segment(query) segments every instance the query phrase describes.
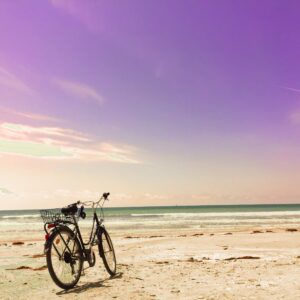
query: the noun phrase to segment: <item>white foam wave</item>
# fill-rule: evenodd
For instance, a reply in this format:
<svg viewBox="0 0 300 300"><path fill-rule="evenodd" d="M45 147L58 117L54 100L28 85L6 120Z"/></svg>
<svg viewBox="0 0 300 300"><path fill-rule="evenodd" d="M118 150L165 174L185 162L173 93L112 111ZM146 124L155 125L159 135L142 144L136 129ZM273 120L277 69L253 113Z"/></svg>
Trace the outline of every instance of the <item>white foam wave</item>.
<svg viewBox="0 0 300 300"><path fill-rule="evenodd" d="M7 215L0 217L3 219L21 219L36 218L40 218L40 214L33 214L29 215Z"/></svg>
<svg viewBox="0 0 300 300"><path fill-rule="evenodd" d="M252 217L259 217L288 216L299 216L300 218L300 211L272 211L264 212L260 211L262 212L220 212L206 213L202 212L192 213L185 212L177 213L156 213L158 214L153 213L131 214L132 217L158 217L156 216L165 217L199 217Z"/></svg>

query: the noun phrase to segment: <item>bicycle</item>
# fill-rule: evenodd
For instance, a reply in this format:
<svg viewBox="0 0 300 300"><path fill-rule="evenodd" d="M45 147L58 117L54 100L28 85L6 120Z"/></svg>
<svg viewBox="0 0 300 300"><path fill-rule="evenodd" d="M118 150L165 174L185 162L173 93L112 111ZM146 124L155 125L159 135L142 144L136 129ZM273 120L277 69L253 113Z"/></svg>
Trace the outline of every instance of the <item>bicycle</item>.
<svg viewBox="0 0 300 300"><path fill-rule="evenodd" d="M116 257L112 241L104 225L104 216L103 207L106 200L108 200L109 193L104 193L100 199L95 202L91 201L81 202L79 201L61 209L41 210L41 216L44 222L44 229L46 233L45 240L44 251L46 255L47 266L51 277L57 286L67 290L74 287L79 281L83 268L84 261L88 261L89 267L94 267L96 261L96 257L92 247L98 245L99 254L102 259L107 272L113 277L116 273L117 266ZM84 243L78 224L79 218L85 219L86 215L84 210L85 206L91 206L93 210L93 223L88 242ZM97 211L99 207L102 215L98 219ZM80 208L77 207L81 204Z"/></svg>

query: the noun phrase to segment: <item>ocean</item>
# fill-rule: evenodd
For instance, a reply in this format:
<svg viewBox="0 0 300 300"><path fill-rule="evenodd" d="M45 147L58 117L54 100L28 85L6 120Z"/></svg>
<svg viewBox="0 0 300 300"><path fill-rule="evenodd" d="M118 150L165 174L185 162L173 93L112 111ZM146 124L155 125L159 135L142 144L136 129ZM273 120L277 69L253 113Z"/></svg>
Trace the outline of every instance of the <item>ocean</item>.
<svg viewBox="0 0 300 300"><path fill-rule="evenodd" d="M289 204L285 205L236 205L202 206L171 206L149 207L134 207L104 208L105 218L105 223L109 230L117 231L137 231L167 229L185 229L221 228L244 227L250 227L257 226L261 227L276 226L284 227L293 225L300 224L300 204ZM0 211L0 235L9 235L10 232L24 232L31 233L43 231L43 222L40 216L40 210L14 210L4 211ZM92 209L86 209L87 219L78 221L81 227L86 228L91 225L92 213Z"/></svg>

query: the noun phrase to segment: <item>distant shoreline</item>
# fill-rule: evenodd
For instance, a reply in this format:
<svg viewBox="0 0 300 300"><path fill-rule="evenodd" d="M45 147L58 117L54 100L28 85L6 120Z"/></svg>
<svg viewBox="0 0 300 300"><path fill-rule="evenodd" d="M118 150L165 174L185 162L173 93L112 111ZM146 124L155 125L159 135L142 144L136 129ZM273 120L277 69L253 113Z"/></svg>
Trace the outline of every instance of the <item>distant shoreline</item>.
<svg viewBox="0 0 300 300"><path fill-rule="evenodd" d="M182 208L194 208L192 207L198 208L202 207L203 208L222 208L220 207L226 208L224 207L231 208L236 208L241 207L245 208L249 207L286 207L299 206L300 209L300 202L298 203L285 203L279 204L281 203L271 204L225 204L203 205L172 205L150 206L152 205L146 206L106 206L105 209L143 209L143 208L147 209L151 208L155 209L156 208L160 209L177 208L175 207ZM0 208L0 212L22 211L33 211L44 209L48 209L44 207L42 208L36 208L14 209L7 209L1 210ZM68 205L66 204L62 204L62 208L64 205Z"/></svg>

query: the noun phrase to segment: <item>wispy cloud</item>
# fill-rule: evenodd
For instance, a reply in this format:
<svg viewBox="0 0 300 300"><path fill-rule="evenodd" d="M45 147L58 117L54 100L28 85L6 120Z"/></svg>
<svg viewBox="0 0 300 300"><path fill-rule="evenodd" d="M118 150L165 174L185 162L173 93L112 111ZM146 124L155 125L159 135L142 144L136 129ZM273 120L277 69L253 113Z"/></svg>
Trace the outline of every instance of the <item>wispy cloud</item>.
<svg viewBox="0 0 300 300"><path fill-rule="evenodd" d="M60 121L58 120L60 119L49 116L41 114L28 113L22 112L14 112L15 114L20 116L23 117L34 120L39 121L51 121L55 122Z"/></svg>
<svg viewBox="0 0 300 300"><path fill-rule="evenodd" d="M35 127L22 124L8 123L2 123L0 126L0 153L21 156L48 159L73 159L89 161L104 161L124 163L135 164L140 162L135 158L137 150L135 147L121 144L102 143L74 130L56 127Z"/></svg>
<svg viewBox="0 0 300 300"><path fill-rule="evenodd" d="M30 94L34 93L33 92L33 90L20 79L15 75L4 68L0 66L0 85L12 89Z"/></svg>
<svg viewBox="0 0 300 300"><path fill-rule="evenodd" d="M300 93L300 89L290 87L282 86L282 88L287 90L295 92Z"/></svg>
<svg viewBox="0 0 300 300"><path fill-rule="evenodd" d="M27 140L29 137L31 141L37 142L46 140L50 140L54 138L73 140L77 141L86 142L91 141L87 137L80 133L70 129L66 129L57 127L35 127L21 124L11 123L5 123L0 124L0 136L18 139L21 140Z"/></svg>
<svg viewBox="0 0 300 300"><path fill-rule="evenodd" d="M77 147L73 148L64 148L66 152L71 152L74 158L83 158L87 160L96 161L98 160L103 161L107 161L123 163L134 164L141 163L133 157L136 151L129 150L128 146L124 145L114 145L105 143L97 145L90 149ZM107 147L109 144L109 148Z"/></svg>
<svg viewBox="0 0 300 300"><path fill-rule="evenodd" d="M59 119L54 117L42 114L36 114L34 113L17 111L9 108L3 107L0 106L0 112L2 112L6 114L12 114L24 118L36 121L43 121L52 122L56 122L60 121Z"/></svg>
<svg viewBox="0 0 300 300"><path fill-rule="evenodd" d="M0 153L21 156L47 159L54 158L59 159L72 158L72 153L66 151L61 147L54 145L43 143L39 143L28 141L6 140L0 140Z"/></svg>
<svg viewBox="0 0 300 300"><path fill-rule="evenodd" d="M72 96L83 99L90 99L97 102L98 104L102 104L103 102L103 98L96 89L86 84L62 79L56 79L55 78L54 83L66 93Z"/></svg>

